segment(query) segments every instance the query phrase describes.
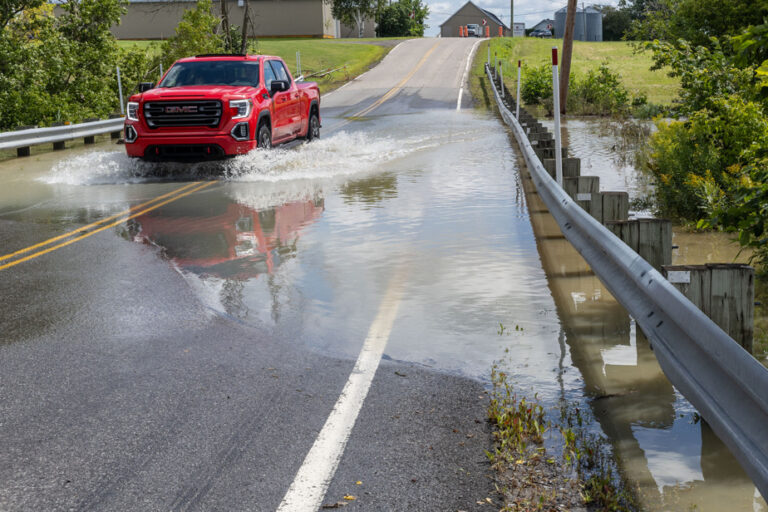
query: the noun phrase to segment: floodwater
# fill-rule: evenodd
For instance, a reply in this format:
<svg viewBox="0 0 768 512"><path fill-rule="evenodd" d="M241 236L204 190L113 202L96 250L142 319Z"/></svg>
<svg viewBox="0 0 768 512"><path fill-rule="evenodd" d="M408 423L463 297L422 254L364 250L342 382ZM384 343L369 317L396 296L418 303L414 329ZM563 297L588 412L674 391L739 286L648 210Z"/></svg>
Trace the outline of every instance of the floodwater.
<svg viewBox="0 0 768 512"><path fill-rule="evenodd" d="M138 243L175 268L211 312L254 325L317 353L346 358L356 357L392 273L403 272L408 286L384 357L487 381L493 364L501 360L520 390L529 390L551 409L562 399L588 403L620 460L620 467L637 486L644 505L651 510L768 510L732 457L663 375L645 338L566 241L535 195L526 195L526 181L506 130L496 118L471 112L452 111L375 117L350 124L316 142L268 152L258 151L219 165L149 165L129 161L120 147L109 144L0 163L0 219L60 225L62 231L112 214L177 188L180 181L217 178L216 185L139 216L105 235L120 243ZM612 154L602 146L610 134L594 138L590 121L567 122L574 153L579 139L590 159L584 171L605 175L603 187L640 192L642 184L629 163L616 169Z"/></svg>

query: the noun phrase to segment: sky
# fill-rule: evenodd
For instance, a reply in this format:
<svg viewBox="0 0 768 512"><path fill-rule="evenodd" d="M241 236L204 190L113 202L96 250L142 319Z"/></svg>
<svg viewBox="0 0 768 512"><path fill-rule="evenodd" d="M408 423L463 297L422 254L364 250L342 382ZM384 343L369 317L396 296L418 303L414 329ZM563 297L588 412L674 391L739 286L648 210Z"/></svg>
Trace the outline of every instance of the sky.
<svg viewBox="0 0 768 512"><path fill-rule="evenodd" d="M567 4L567 0L515 0L515 22L524 22L528 28L545 18L554 19L554 12ZM439 25L465 4L467 0L425 0L430 10L430 15L427 19L428 28L425 35L430 36L436 36L439 32ZM476 5L497 15L508 26L510 5L509 0L472 0ZM597 4L618 5L618 0L592 0L586 1L587 5ZM581 6L581 0L579 0L579 6Z"/></svg>

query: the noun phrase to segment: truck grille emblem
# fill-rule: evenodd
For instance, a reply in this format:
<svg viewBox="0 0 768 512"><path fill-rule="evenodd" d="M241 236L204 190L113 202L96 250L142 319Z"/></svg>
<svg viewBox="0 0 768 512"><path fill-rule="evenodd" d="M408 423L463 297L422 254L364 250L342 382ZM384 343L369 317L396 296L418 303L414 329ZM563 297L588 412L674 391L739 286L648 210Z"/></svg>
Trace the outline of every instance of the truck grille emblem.
<svg viewBox="0 0 768 512"><path fill-rule="evenodd" d="M190 113L198 113L198 107L193 105L194 106L165 106L165 114Z"/></svg>

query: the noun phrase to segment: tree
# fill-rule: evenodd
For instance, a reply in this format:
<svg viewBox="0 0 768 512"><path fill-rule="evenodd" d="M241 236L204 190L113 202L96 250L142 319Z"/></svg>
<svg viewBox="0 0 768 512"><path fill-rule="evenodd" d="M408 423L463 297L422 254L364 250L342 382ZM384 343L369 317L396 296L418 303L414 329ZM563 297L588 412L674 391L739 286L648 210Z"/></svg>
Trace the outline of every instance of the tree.
<svg viewBox="0 0 768 512"><path fill-rule="evenodd" d="M632 20L630 13L628 9L617 8L609 5L594 5L593 7L601 12L603 19L602 23L603 27L603 41L619 41L623 39L625 34L630 27Z"/></svg>
<svg viewBox="0 0 768 512"><path fill-rule="evenodd" d="M627 37L636 40L652 40L657 39L672 42L682 39L689 41L692 45L710 46L711 39L738 35L746 26L762 24L768 13L768 1L740 0L642 0L636 0L626 3L634 20Z"/></svg>
<svg viewBox="0 0 768 512"><path fill-rule="evenodd" d="M25 10L33 9L43 4L45 0L3 0L0 3L0 30L3 30L8 24L13 19Z"/></svg>
<svg viewBox="0 0 768 512"><path fill-rule="evenodd" d="M377 30L377 34L381 37L422 37L426 26L424 22L429 14L429 8L419 0L399 0L399 1L384 8L381 13Z"/></svg>
<svg viewBox="0 0 768 512"><path fill-rule="evenodd" d="M355 25L358 29L358 37L363 37L365 19L376 15L377 0L324 0L332 6L332 14L335 18L348 25Z"/></svg>
<svg viewBox="0 0 768 512"><path fill-rule="evenodd" d="M188 57L196 54L221 53L225 50L224 39L217 33L221 19L212 13L212 0L198 0L195 7L185 11L175 31L175 35L164 41L162 45L163 63L165 70L179 58Z"/></svg>

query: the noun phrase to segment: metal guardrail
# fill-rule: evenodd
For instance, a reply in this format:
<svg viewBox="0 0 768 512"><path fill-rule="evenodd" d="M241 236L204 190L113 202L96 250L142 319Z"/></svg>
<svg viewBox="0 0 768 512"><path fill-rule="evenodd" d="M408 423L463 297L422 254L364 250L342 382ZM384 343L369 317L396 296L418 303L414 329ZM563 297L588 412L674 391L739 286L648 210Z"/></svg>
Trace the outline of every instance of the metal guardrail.
<svg viewBox="0 0 768 512"><path fill-rule="evenodd" d="M78 138L83 138L108 133L118 132L123 129L124 118L119 118L68 125L44 128L36 128L0 133L0 150L21 148L46 143L56 143Z"/></svg>
<svg viewBox="0 0 768 512"><path fill-rule="evenodd" d="M649 339L661 368L672 383L697 409L735 456L763 495L768 498L768 370L687 299L655 269L572 200L549 175L536 155L521 125L502 101L492 78L490 69L486 64L486 72L503 119L512 130L525 158L530 174L540 196L557 222L563 234L582 256L611 293L633 317Z"/></svg>

